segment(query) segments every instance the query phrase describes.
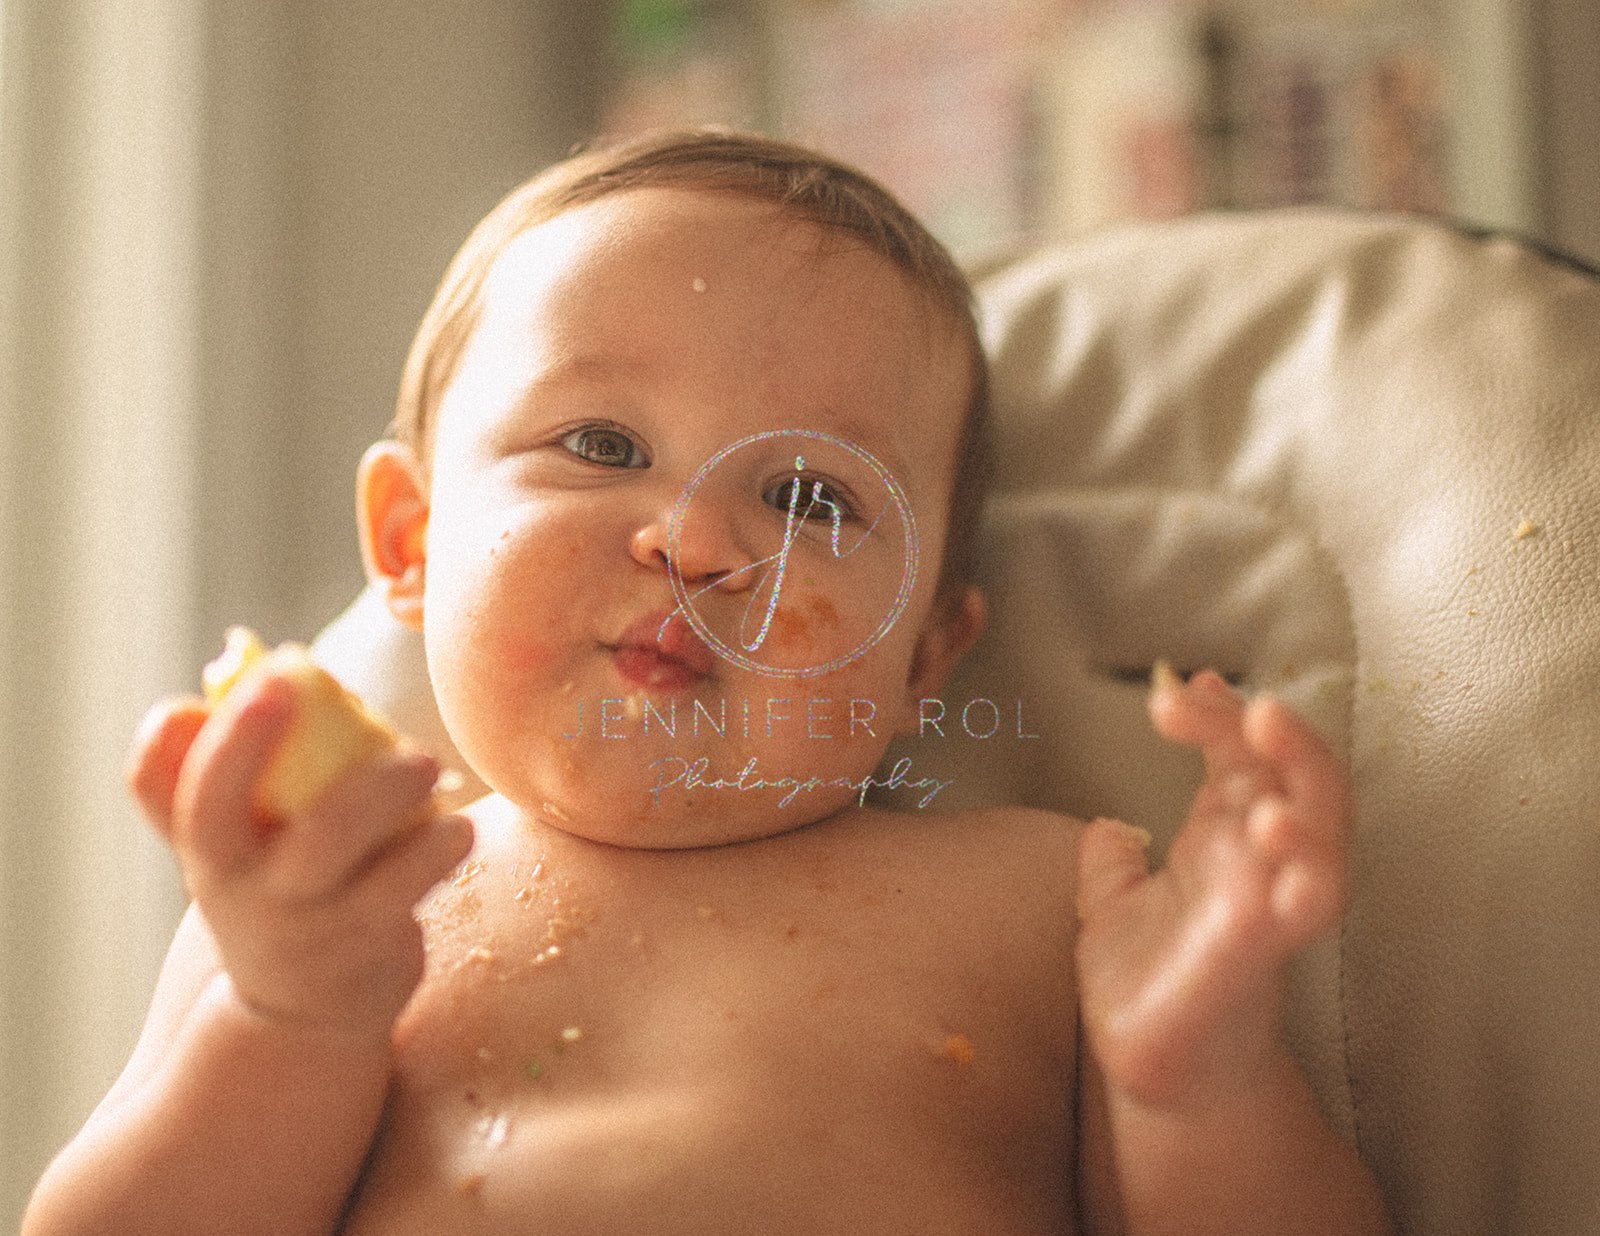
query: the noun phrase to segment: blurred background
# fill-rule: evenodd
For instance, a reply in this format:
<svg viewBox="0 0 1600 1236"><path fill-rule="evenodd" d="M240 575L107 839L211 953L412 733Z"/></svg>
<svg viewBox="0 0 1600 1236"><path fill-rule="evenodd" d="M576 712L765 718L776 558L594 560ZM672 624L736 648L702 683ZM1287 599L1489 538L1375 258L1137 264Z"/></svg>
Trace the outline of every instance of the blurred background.
<svg viewBox="0 0 1600 1236"><path fill-rule="evenodd" d="M35 1176L103 1093L131 1049L182 898L170 859L124 801L119 768L136 720L158 695L191 689L229 622L250 622L274 640L314 635L361 587L351 501L354 464L389 419L403 354L444 265L473 223L510 187L581 142L661 124L720 121L814 142L882 177L962 255L1074 236L1127 219L1304 201L1426 212L1514 230L1600 263L1600 0L593 0L483 0L455 5L399 0L0 0L0 930L0 1227L12 1226Z"/></svg>

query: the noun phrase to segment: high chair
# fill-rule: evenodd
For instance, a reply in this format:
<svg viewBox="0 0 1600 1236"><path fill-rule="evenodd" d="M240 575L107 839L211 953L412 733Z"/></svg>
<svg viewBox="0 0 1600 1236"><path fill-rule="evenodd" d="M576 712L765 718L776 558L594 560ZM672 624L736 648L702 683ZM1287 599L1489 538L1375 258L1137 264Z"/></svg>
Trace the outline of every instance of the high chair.
<svg viewBox="0 0 1600 1236"><path fill-rule="evenodd" d="M983 329L994 367L996 475L982 555L991 626L943 693L952 710L977 699L979 724L901 741L892 752L951 782L938 806L1019 803L1129 820L1154 832L1158 859L1200 778L1197 757L1153 736L1143 708L1152 663L1217 668L1246 690L1276 692L1309 718L1350 763L1354 789L1355 895L1343 929L1299 959L1287 1031L1331 1121L1375 1169L1402 1232L1416 1236L1600 1232L1600 274L1517 242L1403 216L1296 208L1135 226L984 268L976 278ZM320 638L319 656L447 763L459 762L434 712L418 640L367 593Z"/></svg>

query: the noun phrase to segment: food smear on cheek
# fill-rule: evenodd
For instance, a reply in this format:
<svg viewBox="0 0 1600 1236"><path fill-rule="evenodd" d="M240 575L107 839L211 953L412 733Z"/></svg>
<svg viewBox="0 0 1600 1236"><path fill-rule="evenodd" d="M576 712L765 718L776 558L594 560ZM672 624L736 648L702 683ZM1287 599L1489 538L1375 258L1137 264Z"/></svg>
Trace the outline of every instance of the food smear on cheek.
<svg viewBox="0 0 1600 1236"><path fill-rule="evenodd" d="M768 639L773 642L789 648L803 647L814 643L816 634L822 631L839 629L841 617L836 605L823 593L812 593L795 600L786 598L774 609Z"/></svg>
<svg viewBox="0 0 1600 1236"><path fill-rule="evenodd" d="M774 610L768 636L769 644L791 651L815 652L821 633L838 630L842 624L840 612L832 600L823 593L813 593L795 600L785 599Z"/></svg>
<svg viewBox="0 0 1600 1236"><path fill-rule="evenodd" d="M787 606L780 605L773 612L768 638L772 645L789 649L800 647L810 643L811 623L804 615Z"/></svg>
<svg viewBox="0 0 1600 1236"><path fill-rule="evenodd" d="M837 628L840 623L840 615L833 603L825 595L817 594L808 598L807 604L818 624L823 627L830 628Z"/></svg>

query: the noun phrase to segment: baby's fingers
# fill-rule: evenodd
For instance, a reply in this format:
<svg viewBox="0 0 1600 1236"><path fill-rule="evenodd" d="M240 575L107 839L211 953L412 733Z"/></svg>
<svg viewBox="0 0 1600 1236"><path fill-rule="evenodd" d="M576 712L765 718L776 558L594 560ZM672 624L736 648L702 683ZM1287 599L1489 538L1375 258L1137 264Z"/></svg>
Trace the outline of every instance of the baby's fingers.
<svg viewBox="0 0 1600 1236"><path fill-rule="evenodd" d="M182 856L198 860L220 875L244 866L261 851L267 824L255 803L255 787L270 757L287 730L295 704L292 685L269 677L247 695L231 694L200 730L180 771L175 789L172 840Z"/></svg>
<svg viewBox="0 0 1600 1236"><path fill-rule="evenodd" d="M394 838L361 873L354 886L356 895L415 907L429 891L467 858L475 843L472 823L464 815L452 814L433 817L413 826L410 830Z"/></svg>
<svg viewBox="0 0 1600 1236"><path fill-rule="evenodd" d="M395 751L367 761L342 775L308 808L290 818L279 840L275 877L294 897L314 900L330 895L358 878L398 837L418 829L425 818L433 815L430 795L439 773L438 761L419 751Z"/></svg>
<svg viewBox="0 0 1600 1236"><path fill-rule="evenodd" d="M1152 839L1148 832L1115 820L1099 818L1086 825L1080 837L1078 853L1078 914L1083 920L1094 916L1102 907L1115 901L1149 877L1147 851Z"/></svg>
<svg viewBox="0 0 1600 1236"><path fill-rule="evenodd" d="M1241 729L1245 703L1220 675L1210 670L1201 670L1186 683L1176 678L1158 680L1149 702L1150 715L1157 732L1170 741L1199 748L1204 756L1208 774L1214 777L1258 762Z"/></svg>
<svg viewBox="0 0 1600 1236"><path fill-rule="evenodd" d="M1277 700L1262 697L1248 705L1244 725L1249 742L1271 766L1284 791L1263 796L1251 809L1248 825L1251 840L1274 868L1270 898L1272 910L1291 948L1297 948L1333 926L1342 914L1348 897L1349 795L1343 767L1311 727Z"/></svg>
<svg viewBox="0 0 1600 1236"><path fill-rule="evenodd" d="M1286 706L1270 696L1253 700L1246 710L1243 720L1244 735L1254 751L1271 763L1294 813L1307 823L1324 843L1342 847L1348 823L1349 805L1348 778L1344 768L1315 730Z"/></svg>
<svg viewBox="0 0 1600 1236"><path fill-rule="evenodd" d="M125 765L124 782L146 816L162 835L170 840L173 828L174 798L183 762L210 713L207 705L195 696L161 701L150 709L137 730Z"/></svg>

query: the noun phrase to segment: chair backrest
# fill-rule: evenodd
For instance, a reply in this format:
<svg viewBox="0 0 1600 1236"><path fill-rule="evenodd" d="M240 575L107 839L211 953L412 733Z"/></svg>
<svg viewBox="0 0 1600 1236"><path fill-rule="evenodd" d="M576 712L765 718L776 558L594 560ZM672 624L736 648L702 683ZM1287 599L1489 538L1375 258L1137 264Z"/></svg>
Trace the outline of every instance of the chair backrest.
<svg viewBox="0 0 1600 1236"><path fill-rule="evenodd" d="M1021 700L1029 737L922 739L905 750L955 779L950 801L1022 801L1083 814L1117 814L1166 837L1179 821L1199 769L1148 733L1143 676L1157 657L1185 669L1208 665L1294 702L1347 757L1355 780L1359 892L1343 932L1301 959L1290 1032L1329 1113L1376 1167L1408 1234L1600 1232L1600 277L1511 242L1397 216L1296 209L1133 227L994 269L979 285L998 406L999 487L989 516L988 581L995 627L945 691L950 703Z"/></svg>
<svg viewBox="0 0 1600 1236"><path fill-rule="evenodd" d="M1192 756L1155 740L1144 717L1144 680L1153 661L1219 668L1248 687L1278 692L1311 718L1351 763L1356 788L1357 894L1344 930L1303 957L1294 979L1290 1035L1330 1116L1374 1166L1408 1234L1600 1232L1600 278L1519 245L1409 218L1291 209L1137 226L993 267L978 289L994 371L998 480L984 539L992 628L943 693L943 726L892 751L950 783L939 804L1020 802L1087 814L1116 814L1168 839L1199 776ZM423 673L420 645L367 596L325 634L318 651L348 681L451 760Z"/></svg>

